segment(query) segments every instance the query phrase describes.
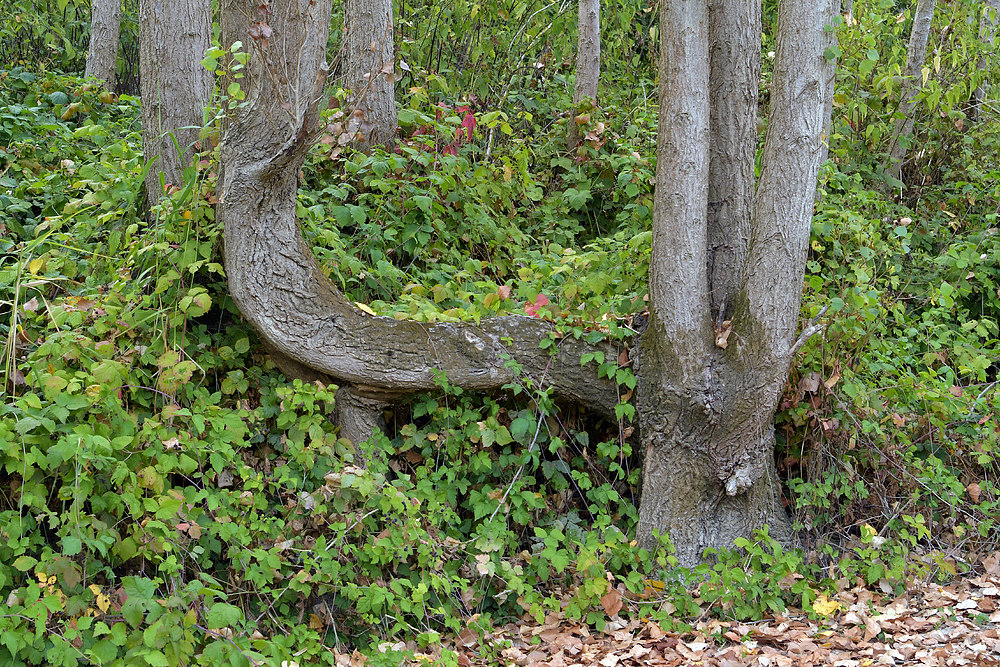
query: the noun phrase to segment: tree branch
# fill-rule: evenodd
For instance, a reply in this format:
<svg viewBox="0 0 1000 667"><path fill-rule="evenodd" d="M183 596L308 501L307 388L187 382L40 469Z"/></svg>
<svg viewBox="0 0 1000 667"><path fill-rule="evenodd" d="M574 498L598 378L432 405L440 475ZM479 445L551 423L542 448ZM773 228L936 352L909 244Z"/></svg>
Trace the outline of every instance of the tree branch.
<svg viewBox="0 0 1000 667"><path fill-rule="evenodd" d="M805 326L797 339L792 346L789 352L789 358L794 358L798 352L811 337L820 332L825 328L826 324L818 324L818 320L829 310L829 304L823 306L819 313L809 321L809 323Z"/></svg>

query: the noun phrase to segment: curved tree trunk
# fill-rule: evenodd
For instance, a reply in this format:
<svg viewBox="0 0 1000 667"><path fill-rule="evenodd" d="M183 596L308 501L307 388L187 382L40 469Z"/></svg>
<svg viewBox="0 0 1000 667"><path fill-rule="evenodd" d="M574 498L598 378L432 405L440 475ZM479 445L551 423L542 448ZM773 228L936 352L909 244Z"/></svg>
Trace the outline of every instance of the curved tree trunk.
<svg viewBox="0 0 1000 667"><path fill-rule="evenodd" d="M102 81L107 89L113 90L116 83L118 49L119 45L121 14L121 0L94 0L91 9L91 31L85 71L85 76L94 77Z"/></svg>
<svg viewBox="0 0 1000 667"><path fill-rule="evenodd" d="M351 108L360 111L358 134L358 146L363 149L373 146L391 145L395 140L398 122L394 93L394 70L393 17L392 0L344 0L344 85L352 91Z"/></svg>
<svg viewBox="0 0 1000 667"><path fill-rule="evenodd" d="M248 92L247 105L230 120L221 148L223 171L218 215L225 228L224 252L230 291L241 311L270 347L302 364L365 391L414 392L434 389L436 371L445 371L449 382L468 389L494 389L513 381L526 382L536 389L551 386L560 394L610 414L618 400L616 385L609 380L597 380L595 367L580 367L580 355L596 348L572 337L559 340L554 354L539 348L539 341L555 333L550 323L527 317L512 316L484 320L480 326L463 323L421 323L368 315L344 298L321 271L302 237L296 216L297 173L315 137L319 104L326 72L322 68L330 10L328 1L295 0L271 5L270 23L273 33L270 43L251 58L249 78L257 83ZM230 0L236 17L256 16L256 0ZM288 80L264 74L265 68L298 74ZM597 347L609 355L619 353L609 344Z"/></svg>
<svg viewBox="0 0 1000 667"><path fill-rule="evenodd" d="M726 50L706 50L709 32L744 31L748 45L760 29L754 0L735 2L733 11L708 13L707 2L663 0L661 18L662 34L661 115L650 284L651 326L641 343L638 411L646 455L638 537L642 545L654 546L656 534L670 534L680 563L691 566L701 560L705 547L731 547L734 540L768 524L772 535L787 542L792 534L782 507L773 460L773 414L792 359L800 343L795 337L815 190L826 88L832 69L823 56L832 35L824 29L835 19L834 0L785 0L780 5L772 105L759 183L750 208L749 242L738 225L714 223L708 202L732 199L735 211L745 210L749 188L737 180L715 180L715 194L709 200L709 119L723 91L739 85L714 80L721 76L748 77L736 69L712 66L710 58L726 62ZM717 290L733 292L732 312L712 323L712 294ZM734 150L747 151L752 134L726 129ZM708 264L710 248L740 248L743 239L747 254L715 252L715 262ZM726 160L726 151L712 152L711 159ZM739 276L735 291L729 276ZM743 99L735 108L748 109Z"/></svg>
<svg viewBox="0 0 1000 667"><path fill-rule="evenodd" d="M914 126L916 102L916 97L923 85L922 72L926 58L926 51L935 9L935 0L917 0L907 53L902 93L893 132L890 139L889 156L887 171L895 180L900 180L903 162L906 157L908 142Z"/></svg>
<svg viewBox="0 0 1000 667"><path fill-rule="evenodd" d="M983 5L979 31L981 44L985 50L992 52L996 42L997 32L1000 25L1000 0L984 0ZM973 92L971 101L970 118L977 121L982 113L982 106L986 98L986 93L988 86L988 82L982 82ZM990 68L990 56L981 56L978 65L979 69L984 71Z"/></svg>
<svg viewBox="0 0 1000 667"><path fill-rule="evenodd" d="M576 60L576 71L573 101L574 111L587 99L596 104L598 97L598 90L600 74L601 43L600 36L600 0L579 0L578 25L578 40ZM573 149L579 144L581 137L578 125L572 116L569 123L568 138L569 149Z"/></svg>
<svg viewBox="0 0 1000 667"><path fill-rule="evenodd" d="M161 172L164 184L179 185L183 180L183 170L190 158L190 149L197 139L204 120L204 109L210 99L213 84L212 74L200 64L210 46L211 34L210 3L206 0L139 0L140 41L140 76L144 156L154 161L146 181L146 190L149 202L154 205L162 197Z"/></svg>

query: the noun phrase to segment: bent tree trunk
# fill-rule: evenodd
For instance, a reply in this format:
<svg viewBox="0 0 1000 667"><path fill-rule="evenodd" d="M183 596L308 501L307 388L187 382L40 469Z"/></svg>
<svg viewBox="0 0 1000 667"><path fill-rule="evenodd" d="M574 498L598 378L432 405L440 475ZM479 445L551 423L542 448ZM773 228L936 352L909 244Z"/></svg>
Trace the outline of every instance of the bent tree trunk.
<svg viewBox="0 0 1000 667"><path fill-rule="evenodd" d="M91 9L91 31L85 73L86 77L95 77L103 82L107 89L113 90L116 82L117 60L120 32L121 0L94 0Z"/></svg>
<svg viewBox="0 0 1000 667"><path fill-rule="evenodd" d="M573 102L574 110L578 110L580 106L586 99L596 104L599 86L601 45L600 36L600 0L580 0L578 16L578 42ZM579 126L571 116L569 124L568 143L570 149L576 148L581 138Z"/></svg>
<svg viewBox="0 0 1000 667"><path fill-rule="evenodd" d="M926 56L926 49L935 10L935 0L918 0L914 15L907 53L901 99L896 113L897 117L890 140L888 172L895 180L900 180L903 162L906 157L909 140L914 126L917 96L923 84L922 72Z"/></svg>
<svg viewBox="0 0 1000 667"><path fill-rule="evenodd" d="M145 183L149 204L155 204L162 198L161 175L165 184L179 185L183 179L183 170L190 157L190 149L197 139L203 123L204 109L210 99L212 88L212 74L200 64L210 46L211 28L210 3L206 0L139 0L140 48L139 57L144 158L154 160Z"/></svg>
<svg viewBox="0 0 1000 667"><path fill-rule="evenodd" d="M753 0L733 0L729 9L709 12L707 2L665 0L661 6L662 44L658 165L650 281L651 327L641 341L638 414L646 454L638 536L643 546L654 546L656 533L670 535L682 565L698 563L706 547L731 547L733 540L768 524L772 535L786 542L791 536L773 463L773 415L793 357L803 339L795 336L819 161L825 94L832 73L823 56L832 34L824 30L835 18L833 0L786 0L779 5L778 37L771 108L759 183L751 201L745 178L709 178L730 152L751 155L756 138L746 86L755 69L714 67L710 60L731 58L723 48L708 50L709 35L741 35L751 54L759 49L760 12ZM741 102L723 113L720 96L740 95ZM710 132L721 133L714 145L733 144L726 150L710 150ZM741 81L718 86L719 76L738 76ZM710 203L729 201L729 206L710 211ZM710 118L727 124L724 128L711 127Z"/></svg>
<svg viewBox="0 0 1000 667"><path fill-rule="evenodd" d="M358 146L363 149L373 146L388 145L394 141L398 122L394 94L394 38L392 0L344 0L344 60L345 66L344 85L352 91L351 108L360 111Z"/></svg>
<svg viewBox="0 0 1000 667"><path fill-rule="evenodd" d="M617 387L608 380L597 380L594 367L580 367L580 355L595 348L571 337L558 340L555 355L539 348L539 341L555 333L551 324L528 317L500 317L483 321L480 327L463 323L421 323L367 315L344 297L321 271L302 237L296 215L297 174L315 137L319 107L326 71L322 69L331 3L312 0L271 2L268 19L273 34L268 44L255 51L249 63L247 105L231 118L221 147L222 177L218 214L224 225L224 253L231 295L269 347L299 363L355 387L369 397L434 389L436 371L445 371L449 382L468 389L494 389L516 380L537 388L552 386L557 393L610 414L618 400ZM223 33L231 31L233 21L259 20L257 0L229 0L223 19ZM267 75L269 70L292 73L288 78ZM619 353L607 344L601 348L607 355Z"/></svg>

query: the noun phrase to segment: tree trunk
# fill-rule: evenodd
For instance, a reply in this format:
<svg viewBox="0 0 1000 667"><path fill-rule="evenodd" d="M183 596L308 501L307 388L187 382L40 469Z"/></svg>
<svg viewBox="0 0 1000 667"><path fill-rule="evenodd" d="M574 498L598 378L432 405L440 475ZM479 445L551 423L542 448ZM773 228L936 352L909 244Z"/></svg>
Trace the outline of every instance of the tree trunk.
<svg viewBox="0 0 1000 667"><path fill-rule="evenodd" d="M987 51L992 52L995 45L998 28L1000 24L1000 0L984 0L983 5L979 31L981 44ZM984 81L974 90L971 101L970 118L975 121L979 119L982 112L982 106L986 98L986 93L988 86L988 82ZM984 71L990 68L990 56L981 56L978 63L979 70Z"/></svg>
<svg viewBox="0 0 1000 667"><path fill-rule="evenodd" d="M204 122L204 109L210 99L212 88L212 74L200 64L211 42L210 2L206 0L139 0L140 41L140 77L144 155L147 160L154 160L146 181L146 190L149 202L154 205L162 198L161 175L165 184L181 185L183 179L183 171L191 156L191 149Z"/></svg>
<svg viewBox="0 0 1000 667"><path fill-rule="evenodd" d="M385 410L390 406L390 402L378 397L370 397L359 394L347 387L340 387L336 393L335 400L336 420L340 428L339 435L351 442L354 446L358 456L357 462L361 464L366 463L371 456L370 452L362 450L359 445L370 438L377 431L385 432L386 424L384 414Z"/></svg>
<svg viewBox="0 0 1000 667"><path fill-rule="evenodd" d="M827 84L825 92L825 105L823 114L824 124L819 163L821 167L829 157L829 144L833 129L833 114L835 91L835 67ZM835 11L840 15L843 8L842 16L843 24L849 25L852 19L853 4L850 0L844 3L842 9L840 1L835 0ZM822 198L822 191L817 191L816 198L818 203Z"/></svg>
<svg viewBox="0 0 1000 667"><path fill-rule="evenodd" d="M724 321L739 289L741 276L733 267L743 267L750 233L751 200L754 188L754 164L757 145L759 88L761 73L761 3L736 0L718 0L710 6L709 37L711 46L710 59L711 126L708 205L708 274L711 286L711 311L714 321Z"/></svg>
<svg viewBox="0 0 1000 667"><path fill-rule="evenodd" d="M737 3L741 11L709 12L705 1L664 0L661 6L662 48L660 110L659 154L650 281L651 326L641 342L638 411L646 457L638 533L641 545L654 546L656 534L670 534L682 565L699 563L705 548L731 547L734 540L768 524L771 534L786 543L792 537L787 516L782 508L773 459L773 414L799 341L795 336L816 183L826 88L832 71L824 57L835 13L833 0L786 0L779 5L778 40L769 124L757 191L752 200L746 255L716 252L713 264L707 265L709 233L714 235L712 247L738 248L747 227L714 223L708 202L732 199L736 211L747 209L748 187L738 180L714 180L716 192L709 200L708 128L710 115L722 96L732 99L736 83L715 80L725 75L746 81L748 75L709 60L732 58L723 50L707 51L708 34L742 30L749 45L760 31L754 0ZM722 277L721 290L733 292L732 313L711 319L716 277ZM750 133L729 131L733 147L746 152ZM727 160L727 151L717 151L710 159ZM735 291L730 276L739 276ZM724 106L713 112L725 116Z"/></svg>
<svg viewBox="0 0 1000 667"><path fill-rule="evenodd" d="M833 0L785 0L781 3L771 116L758 187L750 205L750 186L731 180L731 193L720 180L713 191L735 211L749 211L749 230L714 222L720 248L746 247L745 255L716 253L716 263L738 276L730 318L713 323L709 236L710 161L754 154L746 145L756 140L746 126L751 104L745 99L732 106L743 116L727 131L734 147L712 153L709 132L712 106L733 91L756 82L738 68L717 70L745 83L710 86L709 0L665 0L662 6L663 43L659 151L650 282L651 318L638 358L640 423L646 456L638 538L649 547L656 531L671 533L683 564L697 563L706 547L725 547L767 523L778 538L789 539L788 520L780 506L773 459L773 413L792 358L809 331L795 338L817 171L825 89L831 70L823 56L831 33L823 29L833 21ZM300 364L349 384L362 395L433 389L437 370L445 371L449 382L469 389L494 389L510 382L552 391L610 415L619 399L615 383L580 365L581 354L600 350L609 359L621 352L608 342L594 346L568 336L560 338L549 323L528 317L500 317L472 324L424 324L367 315L346 300L324 276L304 242L296 218L297 173L314 138L326 71L322 67L330 13L329 2L287 0L269 4L270 39L250 60L247 104L233 111L221 147L222 177L217 213L224 226L224 253L231 294L241 311L269 346ZM760 29L755 0L738 0L736 13L715 12L715 34L732 31L750 16L742 41L753 52ZM257 21L258 0L226 0L228 20ZM546 337L556 341L547 351L538 346Z"/></svg>
<svg viewBox="0 0 1000 667"><path fill-rule="evenodd" d="M556 334L553 325L536 318L514 316L484 320L480 326L463 323L421 323L367 315L344 297L323 274L302 238L296 215L297 173L316 134L319 101L326 72L322 68L330 11L329 2L293 0L271 5L270 24L273 32L268 46L250 60L249 77L253 82L244 108L235 110L221 147L222 180L218 214L225 231L224 253L231 294L242 312L270 347L306 366L365 391L415 392L434 389L436 370L445 371L450 383L469 389L496 389L509 382L522 382L536 389L552 386L559 393L611 415L618 400L617 386L608 379L597 380L595 367L580 367L581 354L598 349L614 359L620 351L610 344L593 346L571 337L562 338L549 350L539 349L539 341ZM244 21L257 15L256 0L229 0L230 15ZM265 74L266 69L298 73L287 80Z"/></svg>
<svg viewBox="0 0 1000 667"><path fill-rule="evenodd" d="M923 84L922 71L926 57L926 50L935 9L935 0L917 0L907 53L901 99L897 112L897 117L890 140L889 159L886 170L895 180L900 180L903 162L906 156L908 142L913 130L917 96Z"/></svg>
<svg viewBox="0 0 1000 667"><path fill-rule="evenodd" d="M578 15L578 42L576 60L576 72L573 101L574 111L578 110L580 106L585 100L589 100L595 105L598 98L598 90L600 74L601 38L600 37L600 0L580 0ZM579 144L581 137L579 126L575 121L575 117L571 117L569 122L568 143L570 149L574 149Z"/></svg>
<svg viewBox="0 0 1000 667"><path fill-rule="evenodd" d="M360 111L357 145L364 150L371 146L383 146L392 144L395 140L398 122L394 93L394 42L392 0L344 0L344 85L352 91L351 108Z"/></svg>
<svg viewBox="0 0 1000 667"><path fill-rule="evenodd" d="M121 9L121 0L94 0L91 9L91 33L85 71L85 76L97 78L104 83L105 88L113 90L116 84L117 64L120 31Z"/></svg>

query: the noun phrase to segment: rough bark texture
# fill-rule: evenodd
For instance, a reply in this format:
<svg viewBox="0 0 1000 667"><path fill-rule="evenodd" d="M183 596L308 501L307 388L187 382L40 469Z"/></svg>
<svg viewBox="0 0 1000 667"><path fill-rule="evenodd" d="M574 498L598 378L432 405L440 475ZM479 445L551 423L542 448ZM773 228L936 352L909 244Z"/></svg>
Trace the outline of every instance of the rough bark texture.
<svg viewBox="0 0 1000 667"><path fill-rule="evenodd" d="M824 124L819 162L821 166L825 163L829 155L829 143L833 128L833 114L835 90L835 67L831 72L831 78L827 83L825 94L825 105L823 114ZM842 14L841 18L846 25L852 20L853 6L852 2L845 2L842 9L840 1L836 0L834 4L834 12ZM817 191L816 200L821 201L821 192ZM832 44L836 40L830 40Z"/></svg>
<svg viewBox="0 0 1000 667"><path fill-rule="evenodd" d="M578 14L578 41L576 57L576 70L573 101L574 109L586 100L597 102L600 73L601 42L600 35L600 0L580 0ZM570 149L574 148L579 144L581 137L578 125L571 116L569 125L568 142Z"/></svg>
<svg viewBox="0 0 1000 667"><path fill-rule="evenodd" d="M761 31L760 4L731 0L719 0L711 4L709 17L710 55L711 133L708 204L708 265L713 320L722 321L728 318L727 307L733 304L740 284L741 268L745 262L750 229L750 208L754 186L754 161L757 142Z"/></svg>
<svg viewBox="0 0 1000 667"><path fill-rule="evenodd" d="M553 385L557 393L610 413L617 402L617 387L609 380L598 380L593 367L580 367L580 356L595 347L571 338L560 340L553 354L539 348L539 341L555 332L550 324L530 317L502 317L483 321L481 327L463 323L426 324L367 315L342 296L321 271L302 238L296 215L297 174L314 137L325 70L321 69L329 20L330 3L293 0L289 3L272 3L270 21L273 33L268 45L251 59L248 105L230 119L221 149L223 169L218 214L226 231L224 249L230 291L241 311L271 348L309 368L355 386L360 391L416 392L435 388L435 371L444 370L451 383L470 389L495 389L520 377L538 387ZM230 17L256 17L258 3L251 0L230 0ZM276 70L296 75L278 78L264 72ZM603 345L606 355L619 354L611 345Z"/></svg>
<svg viewBox="0 0 1000 667"><path fill-rule="evenodd" d="M386 424L384 414L390 403L379 398L374 398L361 395L346 387L342 387L337 390L335 401L336 420L340 428L339 436L348 439L355 447L363 461L368 455L357 446L367 440L377 431L385 431Z"/></svg>
<svg viewBox="0 0 1000 667"><path fill-rule="evenodd" d="M888 171L896 180L900 179L903 162L906 156L908 140L913 130L917 95L922 87L922 71L926 58L926 51L935 9L935 0L918 0L916 7L908 47L901 98L897 113L901 115L896 120L890 141Z"/></svg>
<svg viewBox="0 0 1000 667"><path fill-rule="evenodd" d="M190 149L197 139L203 122L204 110L212 92L212 74L200 64L210 44L211 34L210 3L205 0L139 0L140 31L140 75L144 156L154 160L145 184L150 203L156 203L164 195L160 183L160 172L166 184L181 184L183 177L183 170L190 158Z"/></svg>
<svg viewBox="0 0 1000 667"><path fill-rule="evenodd" d="M392 76L387 77L386 72L394 72L394 57L392 0L344 0L344 85L352 91L351 107L361 112L358 145L363 148L394 143L398 124Z"/></svg>
<svg viewBox="0 0 1000 667"><path fill-rule="evenodd" d="M989 69L991 57L996 57L993 53L1000 21L1000 0L984 0L980 22L980 39L984 48L989 54L980 57L978 65L979 69L984 71ZM977 121L982 113L982 106L985 100L988 85L985 81L974 90L971 101L970 118Z"/></svg>
<svg viewBox="0 0 1000 667"><path fill-rule="evenodd" d="M651 324L641 343L638 411L646 457L638 533L641 544L652 546L655 532L670 534L682 564L698 563L706 547L730 547L735 537L746 536L766 524L778 539L790 539L787 517L781 507L773 460L773 414L792 359L819 159L825 96L832 69L824 58L835 13L833 0L785 0L779 6L779 31L771 109L760 182L752 202L746 260L716 252L713 264L707 264L709 224L708 164L709 70L724 77L726 68L710 66L709 59L733 57L724 51L707 53L708 2L666 0L662 5L662 52L670 55L661 60L661 126L650 284ZM731 272L738 273L731 320L712 325L710 299L716 274L730 290ZM742 30L748 45L761 28L753 0L731 11L739 17L731 30ZM716 181L716 197L748 208L749 189L744 183ZM728 231L716 221L718 235Z"/></svg>
<svg viewBox="0 0 1000 667"><path fill-rule="evenodd" d="M102 81L107 89L113 90L116 82L118 49L119 45L121 14L121 0L93 0L91 8L91 33L85 71L86 77L94 77Z"/></svg>

